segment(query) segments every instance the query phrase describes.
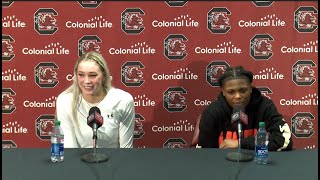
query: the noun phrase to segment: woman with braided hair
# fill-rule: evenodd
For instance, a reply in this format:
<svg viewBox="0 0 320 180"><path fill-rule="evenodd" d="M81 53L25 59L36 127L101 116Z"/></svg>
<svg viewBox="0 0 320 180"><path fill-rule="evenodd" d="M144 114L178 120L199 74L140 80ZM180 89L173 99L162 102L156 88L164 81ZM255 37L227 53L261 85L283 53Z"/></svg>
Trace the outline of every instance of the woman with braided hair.
<svg viewBox="0 0 320 180"><path fill-rule="evenodd" d="M201 116L199 128L199 141L198 146L205 148L238 148L237 127L231 123L231 117L234 107L238 106L242 107L245 113L248 117L248 124L243 124L243 137L240 143L241 148L255 150L255 137L259 124L261 121L265 122L266 128L269 134L269 143L268 147L270 151L292 150L293 145L290 128L278 111L272 100L262 95L258 89L252 86L253 73L244 69L242 66L228 67L223 75L219 77L218 82L221 89L221 92L215 100L208 106L204 110Z"/></svg>

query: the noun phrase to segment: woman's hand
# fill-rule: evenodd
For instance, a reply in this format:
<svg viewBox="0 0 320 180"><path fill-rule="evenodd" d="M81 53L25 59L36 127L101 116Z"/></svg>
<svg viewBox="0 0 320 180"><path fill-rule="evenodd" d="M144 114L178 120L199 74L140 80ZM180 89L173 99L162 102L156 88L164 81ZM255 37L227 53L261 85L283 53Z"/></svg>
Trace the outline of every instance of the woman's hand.
<svg viewBox="0 0 320 180"><path fill-rule="evenodd" d="M225 149L230 148L238 148L238 140L227 139L223 139L225 140L219 145L219 148Z"/></svg>

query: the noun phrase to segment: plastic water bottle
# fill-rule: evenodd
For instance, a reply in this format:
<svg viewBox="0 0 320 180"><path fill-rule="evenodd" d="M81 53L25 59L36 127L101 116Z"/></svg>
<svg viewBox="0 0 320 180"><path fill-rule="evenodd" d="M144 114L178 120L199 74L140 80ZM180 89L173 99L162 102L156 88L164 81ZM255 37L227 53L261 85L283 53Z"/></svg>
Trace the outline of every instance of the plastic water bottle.
<svg viewBox="0 0 320 180"><path fill-rule="evenodd" d="M255 155L255 160L257 164L267 164L268 160L268 147L269 137L265 127L265 122L259 122L259 128L255 138L255 151L256 157Z"/></svg>
<svg viewBox="0 0 320 180"><path fill-rule="evenodd" d="M62 130L60 126L60 121L56 120L52 131L51 134L51 161L54 162L62 162L64 159L64 135Z"/></svg>

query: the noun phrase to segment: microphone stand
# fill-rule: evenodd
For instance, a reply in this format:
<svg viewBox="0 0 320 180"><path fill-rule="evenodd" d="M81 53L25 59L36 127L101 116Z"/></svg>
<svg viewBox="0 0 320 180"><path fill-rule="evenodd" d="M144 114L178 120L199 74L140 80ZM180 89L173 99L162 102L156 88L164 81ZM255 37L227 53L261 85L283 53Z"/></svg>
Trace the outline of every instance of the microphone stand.
<svg viewBox="0 0 320 180"><path fill-rule="evenodd" d="M239 156L241 148L241 137L239 137L238 142L238 153L237 151L238 155Z"/></svg>
<svg viewBox="0 0 320 180"><path fill-rule="evenodd" d="M239 151L241 151L241 147L242 131L242 125L239 121L238 123L238 147L237 152L231 152L226 155L226 159L233 162L247 162L253 160L253 155L248 153L243 153Z"/></svg>
<svg viewBox="0 0 320 180"><path fill-rule="evenodd" d="M97 130L96 128L93 132L94 136L93 134L93 153L90 153L82 155L81 160L88 163L96 163L105 162L109 160L108 156L104 154L95 152L97 151L96 145L97 143Z"/></svg>
<svg viewBox="0 0 320 180"><path fill-rule="evenodd" d="M96 138L92 138L94 139L93 142L94 152L93 150L93 155L96 155L96 145L97 139Z"/></svg>
<svg viewBox="0 0 320 180"><path fill-rule="evenodd" d="M238 125L237 123L238 127L238 160L239 158L239 157L241 146L242 130L242 125L238 120Z"/></svg>

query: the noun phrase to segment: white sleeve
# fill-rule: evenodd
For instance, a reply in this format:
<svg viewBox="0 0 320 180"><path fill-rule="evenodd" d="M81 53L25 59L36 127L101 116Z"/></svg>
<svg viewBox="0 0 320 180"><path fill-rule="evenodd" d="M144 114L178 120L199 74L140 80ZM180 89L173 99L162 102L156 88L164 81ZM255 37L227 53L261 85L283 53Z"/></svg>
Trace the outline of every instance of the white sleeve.
<svg viewBox="0 0 320 180"><path fill-rule="evenodd" d="M66 100L59 96L58 95L56 102L56 109L57 121L58 119L61 123L61 127L64 134L64 148L78 148L77 141L75 134L75 130L72 121L72 113L71 110L70 112L71 108L66 106L70 105L70 103L66 102Z"/></svg>
<svg viewBox="0 0 320 180"><path fill-rule="evenodd" d="M134 125L135 119L134 121L135 115L134 102L132 97L130 94L130 98L125 105L123 110L122 111L119 130L119 136L120 148L133 148L134 129Z"/></svg>

